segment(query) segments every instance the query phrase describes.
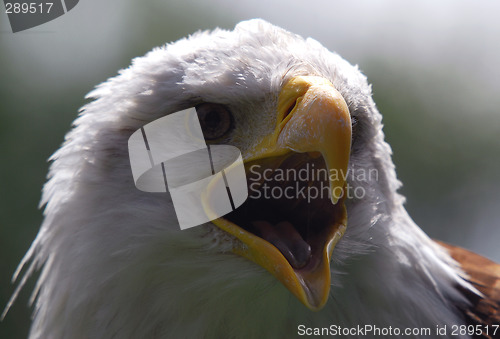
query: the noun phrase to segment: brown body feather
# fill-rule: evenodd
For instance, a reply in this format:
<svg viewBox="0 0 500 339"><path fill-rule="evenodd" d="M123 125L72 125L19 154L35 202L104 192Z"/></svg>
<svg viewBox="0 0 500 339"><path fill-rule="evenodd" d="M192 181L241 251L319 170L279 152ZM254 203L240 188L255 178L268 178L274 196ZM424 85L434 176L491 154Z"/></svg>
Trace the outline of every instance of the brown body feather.
<svg viewBox="0 0 500 339"><path fill-rule="evenodd" d="M447 249L452 257L459 263L466 276L465 278L483 295L479 295L470 290L461 288L461 292L466 296L470 303L468 306L459 306L469 324L489 326L489 335L484 334L482 337L491 338L500 338L500 328L496 327L500 324L500 264L494 262L486 258L465 249L440 242L437 242ZM492 333L496 328L496 334Z"/></svg>

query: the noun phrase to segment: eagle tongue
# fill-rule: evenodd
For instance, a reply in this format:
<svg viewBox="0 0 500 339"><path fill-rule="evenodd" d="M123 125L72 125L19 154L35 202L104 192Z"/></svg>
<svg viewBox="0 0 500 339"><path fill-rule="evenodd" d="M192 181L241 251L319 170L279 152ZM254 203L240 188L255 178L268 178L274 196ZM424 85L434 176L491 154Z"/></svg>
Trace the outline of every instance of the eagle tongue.
<svg viewBox="0 0 500 339"><path fill-rule="evenodd" d="M299 269L307 265L311 256L311 246L304 240L300 234L289 221L282 221L273 226L270 222L262 220L252 222L253 226L257 229L261 237L275 246L284 256L293 268Z"/></svg>

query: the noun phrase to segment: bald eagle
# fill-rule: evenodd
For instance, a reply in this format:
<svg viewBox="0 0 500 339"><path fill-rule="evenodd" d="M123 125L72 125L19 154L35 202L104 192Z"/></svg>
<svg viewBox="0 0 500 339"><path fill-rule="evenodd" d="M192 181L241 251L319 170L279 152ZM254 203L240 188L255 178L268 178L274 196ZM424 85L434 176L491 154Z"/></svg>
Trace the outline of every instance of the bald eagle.
<svg viewBox="0 0 500 339"><path fill-rule="evenodd" d="M499 337L500 266L465 250L431 240L411 219L404 208L389 145L384 141L381 120L365 76L355 67L311 38L305 39L259 19L239 23L233 31L220 30L200 32L134 59L131 66L99 86L87 96L95 100L84 106L60 149L53 156L47 183L43 188L44 221L37 236L14 277L26 270L10 305L27 278L36 270L42 270L32 297L35 303L30 338L290 338L304 335L366 337ZM189 108L195 108L207 145L235 145L242 153L250 194L244 204L230 213L202 225L180 231L170 193L145 193L134 186L127 144L131 135L143 126L162 117Z"/></svg>

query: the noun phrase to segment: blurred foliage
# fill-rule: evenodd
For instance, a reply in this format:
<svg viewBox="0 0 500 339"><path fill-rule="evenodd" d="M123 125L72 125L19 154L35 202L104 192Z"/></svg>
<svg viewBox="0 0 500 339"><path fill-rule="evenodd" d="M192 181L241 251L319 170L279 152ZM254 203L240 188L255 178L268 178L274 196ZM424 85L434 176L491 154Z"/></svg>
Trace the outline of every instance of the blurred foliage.
<svg viewBox="0 0 500 339"><path fill-rule="evenodd" d="M384 118L384 131L393 151L393 159L396 165L399 180L404 183L400 192L407 197L407 209L417 224L432 237L468 247L474 246L469 239L475 236L476 228L479 219L489 223L490 227L497 228L498 219L492 220L480 213L480 207L488 200L490 193L495 195L493 203L499 203L497 191L499 184L500 162L498 156L500 149L500 134L499 114L494 114L494 101L486 102L481 105L475 99L473 94L479 90L464 79L457 78L457 73L452 70L417 68L410 69L393 61L389 63L370 60L363 66L373 86L374 99ZM488 244L483 249L474 249L499 261L500 257L497 245L497 237L481 237L483 244ZM463 93L464 100L455 98L456 93ZM464 110L467 115L453 114ZM493 123L488 125L493 117Z"/></svg>
<svg viewBox="0 0 500 339"><path fill-rule="evenodd" d="M6 304L14 289L10 277L34 238L42 219L42 213L37 208L48 167L46 160L60 145L79 109L86 102L84 96L97 84L116 74L117 70L127 67L133 57L143 55L153 47L178 39L200 29L229 28L242 19L259 16L266 18L272 14L262 9L265 1L254 6L262 12L237 12L235 7L219 7L223 0L211 2L152 1L143 3L109 1L101 3L101 11L95 11L96 1L83 1L68 14L37 29L13 36L5 22L0 22L0 176L2 180L0 195L0 310ZM470 247L500 260L496 237L478 237L474 230L477 225L493 232L497 228L498 216L490 211L497 211L500 167L500 144L499 98L486 95L499 91L486 84L485 92L458 70L446 64L426 66L413 60L366 53L359 49L358 40L342 45L349 37L348 27L340 22L337 26L344 36L324 41L312 34L326 46L340 51L346 58L358 63L373 85L374 97L379 109L384 115L386 137L393 149L399 178L404 184L401 192L408 197L407 207L414 220L433 237ZM0 338L26 338L29 328L30 309L26 307L35 278L31 280L0 327ZM313 14L304 32L293 30L297 33L308 35L307 29L321 23ZM300 7L286 15L303 15ZM353 36L366 33L353 32Z"/></svg>

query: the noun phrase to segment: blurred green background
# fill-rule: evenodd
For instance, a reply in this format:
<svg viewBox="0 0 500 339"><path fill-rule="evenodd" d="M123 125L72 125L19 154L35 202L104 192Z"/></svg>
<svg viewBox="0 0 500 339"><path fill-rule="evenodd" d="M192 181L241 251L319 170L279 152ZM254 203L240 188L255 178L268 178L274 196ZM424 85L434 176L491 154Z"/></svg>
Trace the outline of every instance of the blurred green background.
<svg viewBox="0 0 500 339"><path fill-rule="evenodd" d="M361 68L372 84L375 100L384 116L386 138L392 146L399 178L405 183L401 191L407 198L407 207L414 220L432 237L465 247L499 261L500 219L500 85L499 2L483 1L402 2L398 1L324 1L310 0L306 2L252 0L248 1L182 1L82 0L73 10L58 19L28 31L12 34L3 8L0 17L0 221L0 311L4 306L15 288L10 282L11 275L36 234L43 216L37 207L48 166L46 160L60 145L87 93L96 85L128 66L133 57L143 55L153 47L178 39L200 29L231 28L241 20L260 17L303 36L311 36ZM26 338L31 310L27 306L33 279L0 325L0 338Z"/></svg>

